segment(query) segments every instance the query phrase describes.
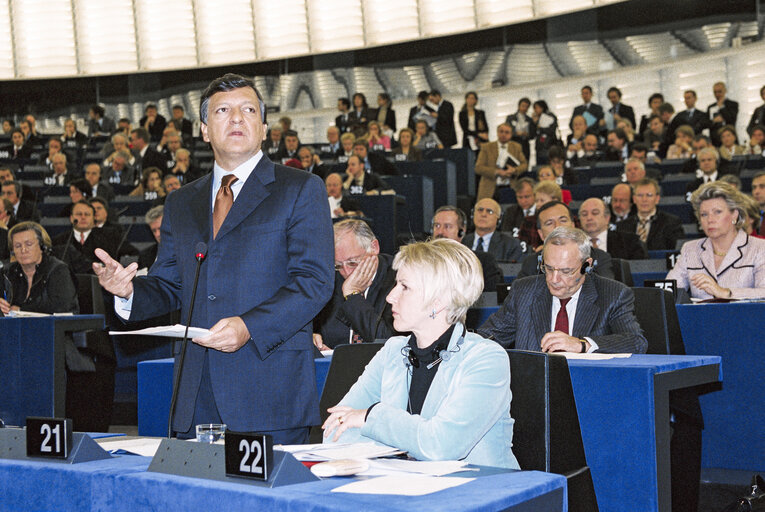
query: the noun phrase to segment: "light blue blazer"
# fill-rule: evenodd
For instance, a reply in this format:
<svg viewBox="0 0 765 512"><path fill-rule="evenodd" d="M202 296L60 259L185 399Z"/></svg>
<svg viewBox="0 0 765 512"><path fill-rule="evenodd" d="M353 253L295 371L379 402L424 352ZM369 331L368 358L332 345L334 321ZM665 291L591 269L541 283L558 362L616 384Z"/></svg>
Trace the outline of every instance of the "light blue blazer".
<svg viewBox="0 0 765 512"><path fill-rule="evenodd" d="M425 399L420 416L407 413L408 394L411 378L401 349L407 345L409 338L402 336L390 338L368 365L362 375L339 404L363 410L379 402L371 411L364 426L347 430L338 441L342 443L374 441L405 450L413 457L420 460L465 460L471 464L518 469L519 465L512 451L513 420L510 415L511 396L509 359L500 345L473 333L467 333L463 342L457 350L457 343L463 331L463 324L457 323L449 345L451 357L441 363ZM324 442L330 442L331 434Z"/></svg>

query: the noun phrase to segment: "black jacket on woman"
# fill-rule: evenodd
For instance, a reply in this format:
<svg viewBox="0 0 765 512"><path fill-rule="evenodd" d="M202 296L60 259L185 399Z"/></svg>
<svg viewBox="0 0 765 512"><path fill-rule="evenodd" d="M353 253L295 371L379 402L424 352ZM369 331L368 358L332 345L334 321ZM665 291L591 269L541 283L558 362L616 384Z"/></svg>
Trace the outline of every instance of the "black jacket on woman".
<svg viewBox="0 0 765 512"><path fill-rule="evenodd" d="M6 273L7 281L4 286L12 288L11 305L19 306L22 311L26 311L51 314L64 312L79 313L79 305L76 284L68 266L56 257L43 254L42 260L37 266L33 279L31 291L27 299L28 282L27 278L18 262L11 263Z"/></svg>

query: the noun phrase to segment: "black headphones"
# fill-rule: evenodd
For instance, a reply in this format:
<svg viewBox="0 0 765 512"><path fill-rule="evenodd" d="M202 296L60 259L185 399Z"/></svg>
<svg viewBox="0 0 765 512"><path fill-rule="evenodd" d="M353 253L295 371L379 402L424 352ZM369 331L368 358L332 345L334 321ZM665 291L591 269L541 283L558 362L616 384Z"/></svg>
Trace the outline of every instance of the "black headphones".
<svg viewBox="0 0 765 512"><path fill-rule="evenodd" d="M497 212L498 216L496 227L498 229L501 224L503 218L504 212L501 205L499 207L499 211ZM474 219L475 215L475 204L474 206L471 210L470 215L470 222L474 227L475 225Z"/></svg>
<svg viewBox="0 0 765 512"><path fill-rule="evenodd" d="M463 331L453 350L448 350L448 340L437 344L431 351L432 355L437 357L425 367L429 370L443 361L448 361L451 357L451 353L455 353L459 352L463 343L466 332L466 328L463 324ZM401 352L404 356L403 361L406 368L411 369L410 367L419 368L420 364L419 359L412 349L411 343L415 340L411 336L409 342L405 346L401 348Z"/></svg>
<svg viewBox="0 0 765 512"><path fill-rule="evenodd" d="M580 269L580 274L582 275L586 274L591 275L596 265L595 261L592 265L588 260L584 260ZM539 253L538 258L538 273L544 274L545 272L543 268L544 264L543 259L543 255Z"/></svg>
<svg viewBox="0 0 765 512"><path fill-rule="evenodd" d="M12 227L9 231L9 239L12 239L13 235L21 232L28 231L32 231L34 232L40 248L43 253L48 255L52 254L52 247L49 247L45 244L41 227L36 224L30 221L29 226L25 226L24 229L19 229L14 231ZM9 248L11 254L13 254L12 244Z"/></svg>

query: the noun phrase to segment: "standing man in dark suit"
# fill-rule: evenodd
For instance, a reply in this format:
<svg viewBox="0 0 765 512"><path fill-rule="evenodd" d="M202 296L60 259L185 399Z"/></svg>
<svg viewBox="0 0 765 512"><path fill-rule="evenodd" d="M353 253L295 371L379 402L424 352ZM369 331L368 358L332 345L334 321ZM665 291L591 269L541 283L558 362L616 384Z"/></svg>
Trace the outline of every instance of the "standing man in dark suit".
<svg viewBox="0 0 765 512"><path fill-rule="evenodd" d="M201 97L200 112L202 138L211 144L215 157L213 172L171 193L165 204L158 257L148 276L135 278L137 263L124 268L101 251L97 252L105 266L94 266L102 285L115 295L115 308L120 316L130 321L156 316L181 307L184 320L189 312L196 264L195 249L200 242L207 243L207 256L202 264L191 325L208 328L212 333L188 344L172 429L182 437L195 437L194 426L201 423L226 423L231 430L263 432L273 436L274 443L294 444L307 441L309 426L320 422L313 360L312 321L331 295L333 249L331 224L323 181L302 171L274 164L259 150L267 131L265 105L252 80L231 73L212 81Z"/></svg>
<svg viewBox="0 0 765 512"><path fill-rule="evenodd" d="M427 114L426 105L429 95L427 91L420 91L417 96L417 105L416 105L410 109L407 126L412 130L416 132L416 122L424 116L429 115ZM429 123L429 126L433 127L433 123Z"/></svg>
<svg viewBox="0 0 765 512"><path fill-rule="evenodd" d="M692 127L696 135L699 135L704 129L709 127L711 123L707 115L702 111L696 108L697 95L694 90L686 90L684 93L684 102L687 109L677 114L673 120L674 126L670 126L670 130L673 134L680 125L688 125Z"/></svg>
<svg viewBox="0 0 765 512"><path fill-rule="evenodd" d="M445 148L449 148L456 144L457 140L454 119L454 108L452 103L443 99L439 90L434 89L429 92L429 101L438 107L436 112L431 112L431 116L436 119L434 130L443 144Z"/></svg>
<svg viewBox="0 0 765 512"><path fill-rule="evenodd" d="M636 214L629 217L617 225L617 230L636 234L646 245L648 250L674 250L678 240L685 236L680 218L674 215L658 210L657 207L661 198L661 189L658 183L654 179L644 178L633 185L634 193L633 198L637 208Z"/></svg>
<svg viewBox="0 0 765 512"><path fill-rule="evenodd" d="M507 116L505 122L513 127L513 136L512 140L521 145L523 153L528 161L530 157L530 140L534 139L536 135L536 126L533 120L527 113L532 101L525 97L519 100L518 109L515 113Z"/></svg>
<svg viewBox="0 0 765 512"><path fill-rule="evenodd" d="M544 274L516 280L501 308L488 319L477 331L480 335L498 341L503 347L524 350L551 352L563 351L567 352L646 353L647 342L634 315L634 295L630 288L618 282L603 278L591 272L590 242L586 234L577 228L557 227L545 240L540 266Z"/></svg>
<svg viewBox="0 0 765 512"><path fill-rule="evenodd" d="M621 103L622 93L617 87L612 87L608 89L607 94L608 98L612 105L608 111L613 116L614 122L614 129L619 120L624 119L629 121L634 131L636 128L636 123L634 111L631 106Z"/></svg>
<svg viewBox="0 0 765 512"><path fill-rule="evenodd" d="M314 321L314 343L319 350L327 350L341 344L368 342L373 342L378 339L386 339L396 334L393 324L391 306L386 301L386 297L396 283L396 272L392 267L393 257L386 254L380 254L379 243L371 229L364 221L356 219L347 219L334 224L335 256L335 282L333 297Z"/></svg>
<svg viewBox="0 0 765 512"><path fill-rule="evenodd" d="M591 86L585 85L581 90L581 96L584 104L575 107L571 116L570 126L573 130L573 119L577 116L583 116L587 122L587 132L599 135L606 132L606 126L603 109L600 105L592 102L593 92Z"/></svg>
<svg viewBox="0 0 765 512"><path fill-rule="evenodd" d="M518 239L497 230L500 221L501 209L500 204L490 198L484 198L476 203L473 215L473 221L475 225L475 231L465 236L461 242L475 252L489 252L497 261L510 262L520 262L525 253L524 247Z"/></svg>
<svg viewBox="0 0 765 512"><path fill-rule="evenodd" d="M611 215L603 200L599 198L589 198L581 204L578 212L583 231L590 237L592 247L608 252L613 258L628 259L647 259L648 255L645 245L636 234L609 230L609 226Z"/></svg>
<svg viewBox="0 0 765 512"><path fill-rule="evenodd" d="M353 129L352 128L349 117L350 105L351 107L350 101L347 97L343 97L337 99L337 108L340 113L335 119L335 126L339 129L341 134L349 132Z"/></svg>
<svg viewBox="0 0 765 512"><path fill-rule="evenodd" d="M738 114L739 106L738 102L726 98L727 90L724 82L716 82L713 87L713 93L716 101L708 106L707 110L707 114L710 125L710 136L714 145L719 147L721 143L718 131L724 126L729 125L735 126Z"/></svg>

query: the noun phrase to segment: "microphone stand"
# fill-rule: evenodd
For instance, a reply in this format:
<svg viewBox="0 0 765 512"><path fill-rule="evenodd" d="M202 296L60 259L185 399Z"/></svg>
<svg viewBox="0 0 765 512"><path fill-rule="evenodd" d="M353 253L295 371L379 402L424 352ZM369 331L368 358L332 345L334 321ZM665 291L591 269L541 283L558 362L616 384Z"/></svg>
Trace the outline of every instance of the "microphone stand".
<svg viewBox="0 0 765 512"><path fill-rule="evenodd" d="M168 422L168 439L172 438L172 427L178 395L179 387L185 356L188 340L188 333L193 311L201 265L206 256L207 246L204 242L199 242L196 247L195 256L197 262L190 305L185 328L184 336L181 343L181 348L177 372L175 372Z"/></svg>
<svg viewBox="0 0 765 512"><path fill-rule="evenodd" d="M61 256L62 256L61 260L69 266L66 260L66 256L71 245L72 238L75 236L75 229L78 223L77 219L72 220L73 227L71 236L67 238L67 241L65 245Z"/></svg>

